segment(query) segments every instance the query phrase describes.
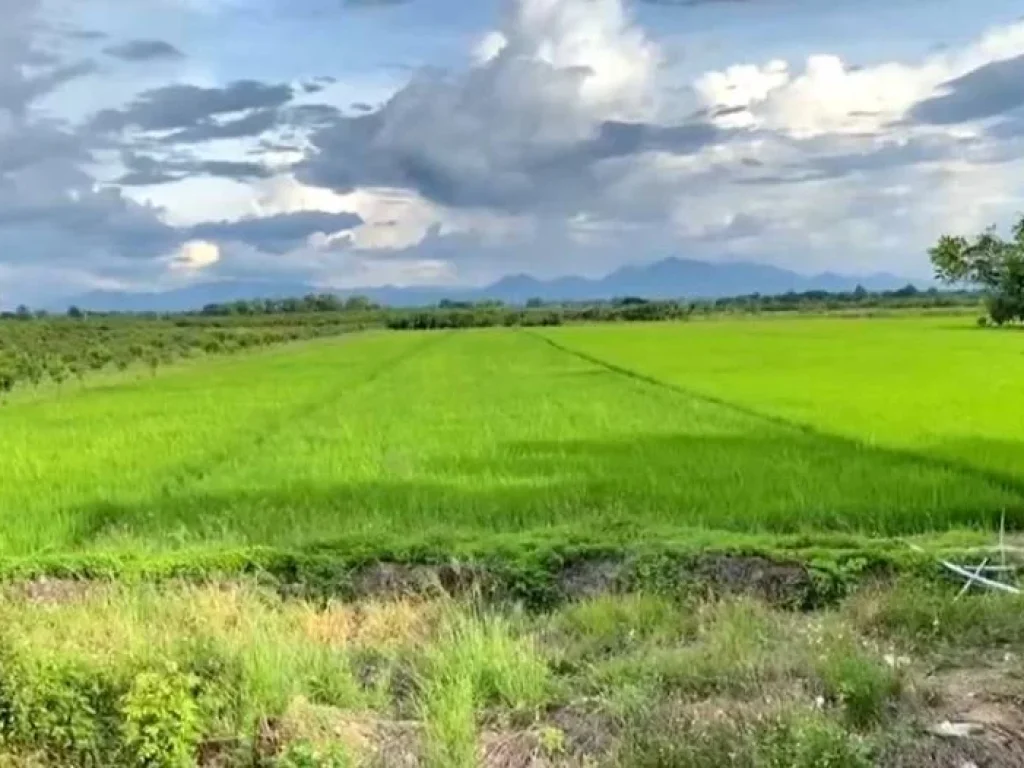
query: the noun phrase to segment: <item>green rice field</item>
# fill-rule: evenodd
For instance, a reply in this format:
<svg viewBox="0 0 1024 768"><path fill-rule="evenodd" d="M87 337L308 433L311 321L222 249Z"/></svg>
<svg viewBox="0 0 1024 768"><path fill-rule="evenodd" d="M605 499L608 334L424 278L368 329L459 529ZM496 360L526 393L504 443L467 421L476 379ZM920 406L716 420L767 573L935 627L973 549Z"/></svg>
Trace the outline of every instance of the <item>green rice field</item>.
<svg viewBox="0 0 1024 768"><path fill-rule="evenodd" d="M355 540L381 545L395 541L450 542L524 536L657 541L690 533L911 535L996 527L1003 516L1011 529L1024 525L1024 334L976 329L968 319L954 317L865 319L814 317L417 333L370 332L236 357L199 361L149 374L116 376L32 398L14 398L0 408L0 557L18 557L89 552L157 552L256 545L296 548Z"/></svg>

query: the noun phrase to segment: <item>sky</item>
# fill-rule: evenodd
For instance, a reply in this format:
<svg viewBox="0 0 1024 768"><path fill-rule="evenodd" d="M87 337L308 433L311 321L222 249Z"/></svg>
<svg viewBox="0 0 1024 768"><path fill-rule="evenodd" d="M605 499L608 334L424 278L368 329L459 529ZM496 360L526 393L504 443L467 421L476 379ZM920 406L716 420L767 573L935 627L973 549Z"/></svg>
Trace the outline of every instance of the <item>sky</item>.
<svg viewBox="0 0 1024 768"><path fill-rule="evenodd" d="M942 234L972 234L991 225L1005 227L1024 210L1024 18L1016 0L387 0L0 0L0 306L43 303L93 290L159 291L219 280L299 282L328 289L383 285L482 285L508 274L600 276L616 268L675 256L712 261L756 261L810 274L827 270L856 275L884 271L922 280L930 275L926 249Z"/></svg>

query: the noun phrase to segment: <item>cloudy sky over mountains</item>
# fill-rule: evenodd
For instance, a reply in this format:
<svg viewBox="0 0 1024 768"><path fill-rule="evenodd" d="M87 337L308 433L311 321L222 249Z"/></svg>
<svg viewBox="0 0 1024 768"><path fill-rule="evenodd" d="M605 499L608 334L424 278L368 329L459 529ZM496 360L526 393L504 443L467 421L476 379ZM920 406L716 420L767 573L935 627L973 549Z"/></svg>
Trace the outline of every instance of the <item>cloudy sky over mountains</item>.
<svg viewBox="0 0 1024 768"><path fill-rule="evenodd" d="M942 231L971 232L1024 211L1024 27L1018 0L646 0L0 0L0 304L31 303L92 288L155 290L222 278L279 278L335 287L382 284L479 284L509 273L594 275L672 254L701 259L759 261L803 271L890 272L927 277L926 247Z"/></svg>

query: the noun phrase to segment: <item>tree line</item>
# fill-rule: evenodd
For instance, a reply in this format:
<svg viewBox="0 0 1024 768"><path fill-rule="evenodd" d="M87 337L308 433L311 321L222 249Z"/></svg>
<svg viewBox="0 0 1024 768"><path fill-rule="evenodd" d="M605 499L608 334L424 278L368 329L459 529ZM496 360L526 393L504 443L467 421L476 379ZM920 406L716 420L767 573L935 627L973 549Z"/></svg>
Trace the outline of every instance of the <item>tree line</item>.
<svg viewBox="0 0 1024 768"><path fill-rule="evenodd" d="M985 295L973 289L921 291L910 285L897 290L873 292L860 287L850 292L807 291L773 295L754 294L700 301L660 300L626 297L604 301L547 302L537 298L515 306L492 300L477 302L446 300L427 308L385 308L362 296L339 297L332 294L318 294L292 299L258 299L211 304L198 311L177 313L96 313L72 307L62 316L33 311L26 307L0 314L0 394L45 383L62 384L101 370L123 370L134 367L153 372L171 362L197 356L231 354L244 350L372 328L407 330L548 326L576 323L671 321L724 313L819 312L853 310L942 308L977 305ZM990 310L1004 306L989 299Z"/></svg>
<svg viewBox="0 0 1024 768"><path fill-rule="evenodd" d="M848 292L807 291L773 295L754 294L707 300L648 300L638 297L626 297L604 301L578 302L546 302L540 299L531 299L523 306L507 306L495 301L477 302L442 301L435 307L387 311L386 327L396 330L423 330L502 326L551 326L569 323L670 321L717 314L750 314L780 312L816 313L849 310L912 309L937 309L976 306L981 300L981 294L973 290L940 291L934 288L922 290L908 284L898 290L871 292L860 286Z"/></svg>
<svg viewBox="0 0 1024 768"><path fill-rule="evenodd" d="M74 312L62 317L17 312L0 315L0 396L18 387L34 387L48 383L60 386L70 380L82 380L89 374L105 370L126 370L131 366L152 372L175 361L199 356L224 355L288 342L334 335L359 330L378 323L360 312L337 312L327 316L293 315L288 322L245 322L240 318L211 318L165 315L126 315Z"/></svg>
<svg viewBox="0 0 1024 768"><path fill-rule="evenodd" d="M1011 228L1011 237L1008 241L1000 237L994 225L975 237L944 235L928 252L937 276L947 284L972 286L983 291L988 312L988 319L997 325L1013 322L1024 322L1024 214Z"/></svg>

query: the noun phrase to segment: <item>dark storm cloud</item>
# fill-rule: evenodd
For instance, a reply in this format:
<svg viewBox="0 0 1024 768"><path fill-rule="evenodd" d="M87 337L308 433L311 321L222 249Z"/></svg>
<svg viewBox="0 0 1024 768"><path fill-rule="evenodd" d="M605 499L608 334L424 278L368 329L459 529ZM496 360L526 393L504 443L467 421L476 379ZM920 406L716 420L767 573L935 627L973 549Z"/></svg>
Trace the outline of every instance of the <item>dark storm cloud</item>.
<svg viewBox="0 0 1024 768"><path fill-rule="evenodd" d="M16 75L12 72L0 72L0 109L6 108L16 115L20 115L33 102L72 81L97 72L97 64L90 60L82 60L49 67L40 72L28 76L19 71ZM38 52L26 52L22 58L26 63L37 64ZM4 41L0 37L0 45Z"/></svg>
<svg viewBox="0 0 1024 768"><path fill-rule="evenodd" d="M348 8L385 8L406 5L414 0L342 0L341 5Z"/></svg>
<svg viewBox="0 0 1024 768"><path fill-rule="evenodd" d="M146 91L125 108L105 110L97 114L92 121L93 128L103 131L117 131L132 127L148 131L184 129L203 124L213 117L251 110L264 110L279 107L290 101L294 94L292 87L284 84L272 84L251 80L239 80L222 87L209 88L192 85L171 85Z"/></svg>
<svg viewBox="0 0 1024 768"><path fill-rule="evenodd" d="M238 181L267 178L272 174L271 170L260 163L240 161L208 160L199 162L195 168L195 172L217 177L233 179Z"/></svg>
<svg viewBox="0 0 1024 768"><path fill-rule="evenodd" d="M722 130L709 123L699 122L670 126L654 125L635 122L607 121L601 124L598 137L591 142L581 145L585 156L585 162L652 151L665 152L675 154L691 154L728 136L731 132Z"/></svg>
<svg viewBox="0 0 1024 768"><path fill-rule="evenodd" d="M23 201L8 199L0 209L0 243L24 242L24 250L5 250L0 257L33 261L41 258L54 260L73 259L87 251L98 251L144 259L162 255L177 246L181 239L177 231L160 220L155 210L127 199L117 189L83 190L76 196L58 193L37 201ZM53 248L50 243L63 243L60 251Z"/></svg>
<svg viewBox="0 0 1024 768"><path fill-rule="evenodd" d="M1024 106L1024 55L1013 58L989 63L944 84L943 93L920 102L911 109L909 117L912 122L936 125L949 125L997 116Z"/></svg>
<svg viewBox="0 0 1024 768"><path fill-rule="evenodd" d="M271 175L270 169L260 163L243 161L203 160L185 157L159 158L127 152L121 157L127 171L115 182L121 186L148 186L172 182L194 176L209 176L241 181L266 178Z"/></svg>
<svg viewBox="0 0 1024 768"><path fill-rule="evenodd" d="M336 77L328 75L322 75L313 78L303 83L302 87L305 93L317 93L338 82Z"/></svg>
<svg viewBox="0 0 1024 768"><path fill-rule="evenodd" d="M282 254L301 246L307 238L316 233L333 234L359 226L362 222L361 216L351 213L331 213L316 211L302 211L293 213L286 213L260 218L248 218L235 221L208 222L191 227L188 231L189 238L217 241L242 242L264 252Z"/></svg>
<svg viewBox="0 0 1024 768"><path fill-rule="evenodd" d="M42 14L43 4L36 0L0 0L0 115L4 115L0 129L0 263L33 264L81 259L87 253L151 258L159 255L178 241L176 232L161 221L158 209L132 202L115 189L99 189L87 170L95 161L95 135L44 117L38 102L65 84L96 72L96 64L88 60L65 60L47 48L46 41L55 29Z"/></svg>
<svg viewBox="0 0 1024 768"><path fill-rule="evenodd" d="M163 144L192 144L221 139L240 138L260 136L276 127L280 119L280 112L275 108L258 109L240 117L222 121L206 118L198 121L192 125L177 130L160 139Z"/></svg>
<svg viewBox="0 0 1024 768"><path fill-rule="evenodd" d="M88 42L107 39L109 37L108 34L102 31L90 29L68 29L62 34L71 39L79 40Z"/></svg>
<svg viewBox="0 0 1024 768"><path fill-rule="evenodd" d="M875 134L819 137L804 139L786 138L765 133L763 137L791 150L800 159L781 163L771 163L771 170L754 175L734 178L733 183L743 186L756 185L768 186L787 185L835 179L944 162L953 157L979 164L1002 162L1007 159L1004 147L977 137L958 137L946 135L921 135L907 138L881 140ZM740 164L753 169L765 167L765 162L751 158L742 158Z"/></svg>
<svg viewBox="0 0 1024 768"><path fill-rule="evenodd" d="M520 211L564 193L567 197L597 183L593 176L594 166L602 161L654 151L681 154L690 154L725 137L726 133L709 124L667 126L609 121L599 124L596 137L558 146L523 146L514 165L506 155L485 159L489 164L466 167L457 158L433 151L425 132L423 145L405 145L401 150L379 151L388 122L379 113L343 119L313 137L313 145L321 152L299 165L299 174L313 182L344 192L361 185L390 185L413 188L428 198L452 206L488 205Z"/></svg>
<svg viewBox="0 0 1024 768"><path fill-rule="evenodd" d="M179 59L183 57L183 53L173 45L163 40L153 40L139 39L105 47L103 52L108 55L125 61L138 62Z"/></svg>
<svg viewBox="0 0 1024 768"><path fill-rule="evenodd" d="M301 245L314 232L333 234L357 226L362 220L353 214L299 213L178 227L167 224L164 209L134 201L116 184L105 186L92 174L103 152L119 151L124 169L122 186L162 184L200 175L242 180L266 178L271 170L259 162L194 157L182 149L191 144L218 138L257 137L282 125L313 126L333 118L337 111L311 104L291 112L287 106L295 94L290 86L242 80L216 89L177 84L149 90L121 109L108 110L83 124L71 125L46 117L38 102L62 85L97 71L95 62L67 60L45 46L45 36L53 31L48 19L40 18L40 0L0 0L0 247L0 266L18 269L39 264L58 271L74 264L97 274L156 274L165 268L167 257L193 237L236 242L271 257ZM133 62L167 58L177 54L159 41L135 41L108 46L106 54ZM85 42L101 36L77 33L72 29L62 36ZM143 135L121 134L132 127ZM327 84L329 79L320 77L312 82Z"/></svg>
<svg viewBox="0 0 1024 768"><path fill-rule="evenodd" d="M662 7L676 7L685 8L706 5L741 5L750 3L754 0L639 0L642 4L651 5Z"/></svg>
<svg viewBox="0 0 1024 768"><path fill-rule="evenodd" d="M0 174L15 172L39 164L53 165L60 162L73 161L86 161L89 156L80 138L58 126L40 122L18 132L0 134Z"/></svg>
<svg viewBox="0 0 1024 768"><path fill-rule="evenodd" d="M343 192L359 186L391 186L413 189L434 202L457 207L487 206L517 213L539 208L572 210L593 197L600 163L652 151L688 155L722 139L726 133L705 121L666 126L618 121L595 121L577 106L578 87L591 75L585 67L558 68L539 62L507 55L457 77L427 72L420 73L378 110L351 116L335 116L309 135L313 153L295 167L301 181ZM562 126L575 124L580 127L567 131Z"/></svg>

